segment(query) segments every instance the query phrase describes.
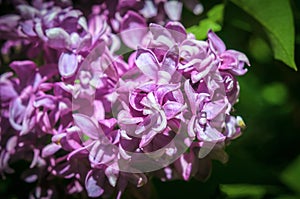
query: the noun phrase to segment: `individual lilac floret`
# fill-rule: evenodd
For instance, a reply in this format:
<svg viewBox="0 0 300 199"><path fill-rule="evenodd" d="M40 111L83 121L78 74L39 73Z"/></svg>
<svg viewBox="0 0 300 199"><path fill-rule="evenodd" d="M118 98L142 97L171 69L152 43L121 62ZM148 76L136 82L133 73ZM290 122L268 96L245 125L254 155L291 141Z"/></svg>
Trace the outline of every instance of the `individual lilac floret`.
<svg viewBox="0 0 300 199"><path fill-rule="evenodd" d="M242 53L234 50L226 50L226 47L224 43L215 33L210 30L208 33L208 41L210 48L212 52L216 57L217 60L219 60L219 69L222 70L228 71L234 75L243 75L247 72L247 68L244 68L244 64L250 65L249 61L245 54Z"/></svg>

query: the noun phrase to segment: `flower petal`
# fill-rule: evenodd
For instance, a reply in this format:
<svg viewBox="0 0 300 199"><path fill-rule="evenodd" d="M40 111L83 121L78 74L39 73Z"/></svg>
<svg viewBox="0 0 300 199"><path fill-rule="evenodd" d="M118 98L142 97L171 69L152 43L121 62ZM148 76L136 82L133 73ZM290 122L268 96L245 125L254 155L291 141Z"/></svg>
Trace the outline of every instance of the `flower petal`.
<svg viewBox="0 0 300 199"><path fill-rule="evenodd" d="M162 62L161 69L159 69L167 72L172 76L174 72L175 72L178 64L179 58L179 50L177 45L175 45L167 52Z"/></svg>
<svg viewBox="0 0 300 199"><path fill-rule="evenodd" d="M96 126L96 125L88 116L81 114L73 114L74 121L75 123L83 132L85 134L91 138L94 139L100 139L98 138L105 134L104 133L101 129L101 128Z"/></svg>
<svg viewBox="0 0 300 199"><path fill-rule="evenodd" d="M18 138L17 136L13 136L9 138L6 144L6 150L8 153L13 154L15 151L15 149L18 143Z"/></svg>
<svg viewBox="0 0 300 199"><path fill-rule="evenodd" d="M195 154L194 156L193 151L189 152L191 153L185 153L182 155L180 157L175 163L177 170L179 170L179 174L180 172L182 177L185 181L187 181L191 178L192 172L195 162Z"/></svg>
<svg viewBox="0 0 300 199"><path fill-rule="evenodd" d="M104 189L100 186L99 186L98 182L99 180L104 181L104 175L105 174L97 172L100 174L94 176L94 173L92 169L87 175L86 178L85 183L85 187L87 191L89 197L97 197L101 196L104 192Z"/></svg>
<svg viewBox="0 0 300 199"><path fill-rule="evenodd" d="M211 120L218 116L220 114L225 114L226 111L228 106L228 101L221 99L222 100L213 101L205 104L203 108L203 111L205 111L207 115L207 119Z"/></svg>
<svg viewBox="0 0 300 199"><path fill-rule="evenodd" d="M223 41L211 30L209 30L208 33L208 39L210 47L213 52L213 53L218 54L219 54L223 53L226 49L226 47Z"/></svg>
<svg viewBox="0 0 300 199"><path fill-rule="evenodd" d="M117 183L119 173L117 169L116 171L115 167L114 169L113 166L108 167L105 171L105 175L106 175L111 186L115 187Z"/></svg>
<svg viewBox="0 0 300 199"><path fill-rule="evenodd" d="M42 157L45 158L50 156L57 152L61 147L61 146L54 143L52 143L48 145L43 148L42 153Z"/></svg>
<svg viewBox="0 0 300 199"><path fill-rule="evenodd" d="M17 6L17 10L20 12L21 16L25 19L32 19L37 15L39 14L39 11L35 8L31 6L24 4L19 5Z"/></svg>
<svg viewBox="0 0 300 199"><path fill-rule="evenodd" d="M153 39L150 44L151 46L155 48L155 47L164 52L165 52L173 46L174 46L175 42L169 30L162 26L157 24L151 23L149 26L150 32L152 33Z"/></svg>
<svg viewBox="0 0 300 199"><path fill-rule="evenodd" d="M158 79L157 74L157 72L159 68L159 64L157 59L154 54L150 50L146 49L139 48L137 51L136 60L135 62L137 66L143 73L145 75L149 77L154 80L156 80Z"/></svg>
<svg viewBox="0 0 300 199"><path fill-rule="evenodd" d="M71 53L62 53L59 59L58 68L59 68L59 72L61 76L66 78L70 77L74 75L77 69L78 65L77 56L75 54Z"/></svg>
<svg viewBox="0 0 300 199"><path fill-rule="evenodd" d="M193 138L194 139L196 135L194 130L194 126L196 117L197 116L193 115L188 124L188 133L189 137Z"/></svg>
<svg viewBox="0 0 300 199"><path fill-rule="evenodd" d="M168 1L164 3L164 8L166 13L171 20L176 21L180 20L182 10L182 6L183 6L181 2L177 1Z"/></svg>
<svg viewBox="0 0 300 199"><path fill-rule="evenodd" d="M128 11L123 18L122 22L121 23L120 33L123 41L127 46L133 49L137 49L138 44L139 45L146 34L148 30L147 27L145 19L138 14L132 11Z"/></svg>
<svg viewBox="0 0 300 199"><path fill-rule="evenodd" d="M179 43L183 42L186 39L187 35L186 31L183 25L179 22L174 22L170 21L172 22L168 22L165 27L167 28L172 35L176 42Z"/></svg>
<svg viewBox="0 0 300 199"><path fill-rule="evenodd" d="M10 103L9 112L9 120L12 127L16 130L21 131L22 129L22 125L18 124L23 120L26 109L26 108L22 103L20 98L18 97Z"/></svg>
<svg viewBox="0 0 300 199"><path fill-rule="evenodd" d="M36 65L33 61L26 60L24 61L13 61L10 65L10 66L16 73L18 77L19 77L21 82L21 86L27 86L28 84L32 84L34 79L34 75L36 74L36 70L37 66Z"/></svg>
<svg viewBox="0 0 300 199"><path fill-rule="evenodd" d="M189 80L186 80L184 86L184 90L186 94L189 101L190 108L193 114L195 115L197 111L196 104L196 95L194 90L190 84Z"/></svg>
<svg viewBox="0 0 300 199"><path fill-rule="evenodd" d="M158 13L157 9L154 4L153 1L146 0L144 5L143 9L139 11L145 18L151 18L157 16L157 11Z"/></svg>
<svg viewBox="0 0 300 199"><path fill-rule="evenodd" d="M128 111L122 110L121 110L118 115L117 118L118 118L118 122L121 124L129 125L130 124L136 124L143 121L143 118L141 117L133 117Z"/></svg>
<svg viewBox="0 0 300 199"><path fill-rule="evenodd" d="M46 30L45 32L48 39L47 43L48 43L49 46L55 49L63 49L68 48L71 44L70 36L64 29L57 27L53 28L51 28Z"/></svg>
<svg viewBox="0 0 300 199"><path fill-rule="evenodd" d="M180 83L176 84L166 84L158 86L156 90L154 92L155 95L159 104L163 104L164 97L169 93L171 93L171 92L176 90L180 88Z"/></svg>
<svg viewBox="0 0 300 199"><path fill-rule="evenodd" d="M152 140L157 134L159 132L153 131L148 132L146 135L143 135L141 141L139 145L140 148L144 147L149 144Z"/></svg>
<svg viewBox="0 0 300 199"><path fill-rule="evenodd" d="M183 104L173 101L167 101L163 106L164 111L166 115L167 119L170 119L174 117L181 112L184 107Z"/></svg>

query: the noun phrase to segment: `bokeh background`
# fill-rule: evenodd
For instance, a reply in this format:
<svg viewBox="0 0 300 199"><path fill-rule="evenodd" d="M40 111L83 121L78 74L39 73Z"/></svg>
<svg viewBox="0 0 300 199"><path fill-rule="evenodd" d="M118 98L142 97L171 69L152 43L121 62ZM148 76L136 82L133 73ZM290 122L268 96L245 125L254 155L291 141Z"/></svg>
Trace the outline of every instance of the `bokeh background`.
<svg viewBox="0 0 300 199"><path fill-rule="evenodd" d="M257 21L230 1L226 1L222 23L222 29L217 33L225 42L228 48L236 49L245 53L249 58L251 65L247 74L239 79L241 88L240 101L235 107L236 115L242 115L247 127L242 136L230 144L227 148L229 159L228 163L224 164L214 161L211 176L205 183L194 180L187 182L180 181L162 182L156 179L152 179L151 192L151 198L199 198L203 199L210 198L234 198L257 199L264 198L287 199L300 199L300 74L279 61L273 58L272 48L265 32ZM19 173L15 173L6 180L0 182L0 198L20 198L32 188L19 179ZM225 1L207 0L202 2L205 9L204 13L197 17L183 7L182 23L187 27L197 24L200 20L205 18L207 12L216 5ZM300 0L291 0L294 17L295 32L295 54L296 64L300 69ZM134 197L143 198L142 192L137 192L133 195L128 193L124 198L130 198ZM23 167L21 163L15 167ZM1 13L8 12L2 9Z"/></svg>

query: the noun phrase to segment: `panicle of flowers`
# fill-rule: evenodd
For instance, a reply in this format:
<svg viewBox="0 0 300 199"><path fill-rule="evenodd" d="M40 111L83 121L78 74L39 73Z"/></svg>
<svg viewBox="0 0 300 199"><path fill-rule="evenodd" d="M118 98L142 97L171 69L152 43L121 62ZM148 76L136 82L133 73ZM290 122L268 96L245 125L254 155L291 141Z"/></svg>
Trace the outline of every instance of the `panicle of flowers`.
<svg viewBox="0 0 300 199"><path fill-rule="evenodd" d="M201 14L203 7L196 1L166 1L162 0L130 1L102 1L81 11L74 9L69 1L60 4L55 1L45 1L35 0L30 4L22 2L16 5L17 13L0 17L1 52L8 57L9 65L0 76L0 104L1 108L0 129L0 173L3 178L14 172L14 165L23 160L30 163L21 176L26 182L37 184L36 188L30 193L29 198L57 198L61 194L55 185L55 179L67 179L64 189L69 194L81 193L91 197L115 197L120 198L128 186L139 187L146 185L150 177L157 177L164 181L175 179L189 180L193 177L206 181L211 171L211 160L216 159L226 163L228 157L224 150L228 143L239 136L245 125L241 117L232 115L233 105L237 102L240 88L236 76L243 75L247 72L248 59L243 53L233 50L227 50L222 40L212 31L208 31L208 39L204 41L195 40L194 35L187 33L183 25L179 22L183 3L196 14ZM132 49L127 60L119 52L122 47L122 43ZM23 56L17 57L11 53L16 47L20 48Z"/></svg>

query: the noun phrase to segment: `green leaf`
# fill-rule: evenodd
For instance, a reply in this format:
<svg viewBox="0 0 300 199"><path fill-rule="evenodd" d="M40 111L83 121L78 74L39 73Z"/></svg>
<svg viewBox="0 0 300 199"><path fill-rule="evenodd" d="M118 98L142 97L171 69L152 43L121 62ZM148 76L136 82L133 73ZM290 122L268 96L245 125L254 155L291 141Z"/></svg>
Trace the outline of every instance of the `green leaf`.
<svg viewBox="0 0 300 199"><path fill-rule="evenodd" d="M227 185L221 185L221 191L227 195L229 199L230 198L264 198L262 197L266 194L267 190L265 187L257 185L245 184L229 184Z"/></svg>
<svg viewBox="0 0 300 199"><path fill-rule="evenodd" d="M290 4L288 0L235 0L230 0L235 4L241 8L249 14L254 18L264 27L269 38L272 46L275 59L281 60L290 67L297 70L297 68L294 59L295 32L294 28L293 13Z"/></svg>
<svg viewBox="0 0 300 199"><path fill-rule="evenodd" d="M211 10L209 10L207 14L207 18L204 19L200 21L198 25L188 28L187 31L194 34L198 40L202 40L206 38L208 30L211 29L215 32L217 32L221 30L222 29L222 25L221 25L223 21L224 5L222 4L217 4L219 5L215 5Z"/></svg>
<svg viewBox="0 0 300 199"><path fill-rule="evenodd" d="M208 18L212 20L217 22L222 23L223 19L224 9L224 4L219 4L215 5L211 10L209 10L207 14Z"/></svg>
<svg viewBox="0 0 300 199"><path fill-rule="evenodd" d="M198 26L193 26L187 29L188 32L193 33L196 37L196 39L201 40L205 39L207 36L208 30L210 29L216 32L220 31L222 27L221 26L221 25L215 22L210 20L211 19L205 19L201 21Z"/></svg>

